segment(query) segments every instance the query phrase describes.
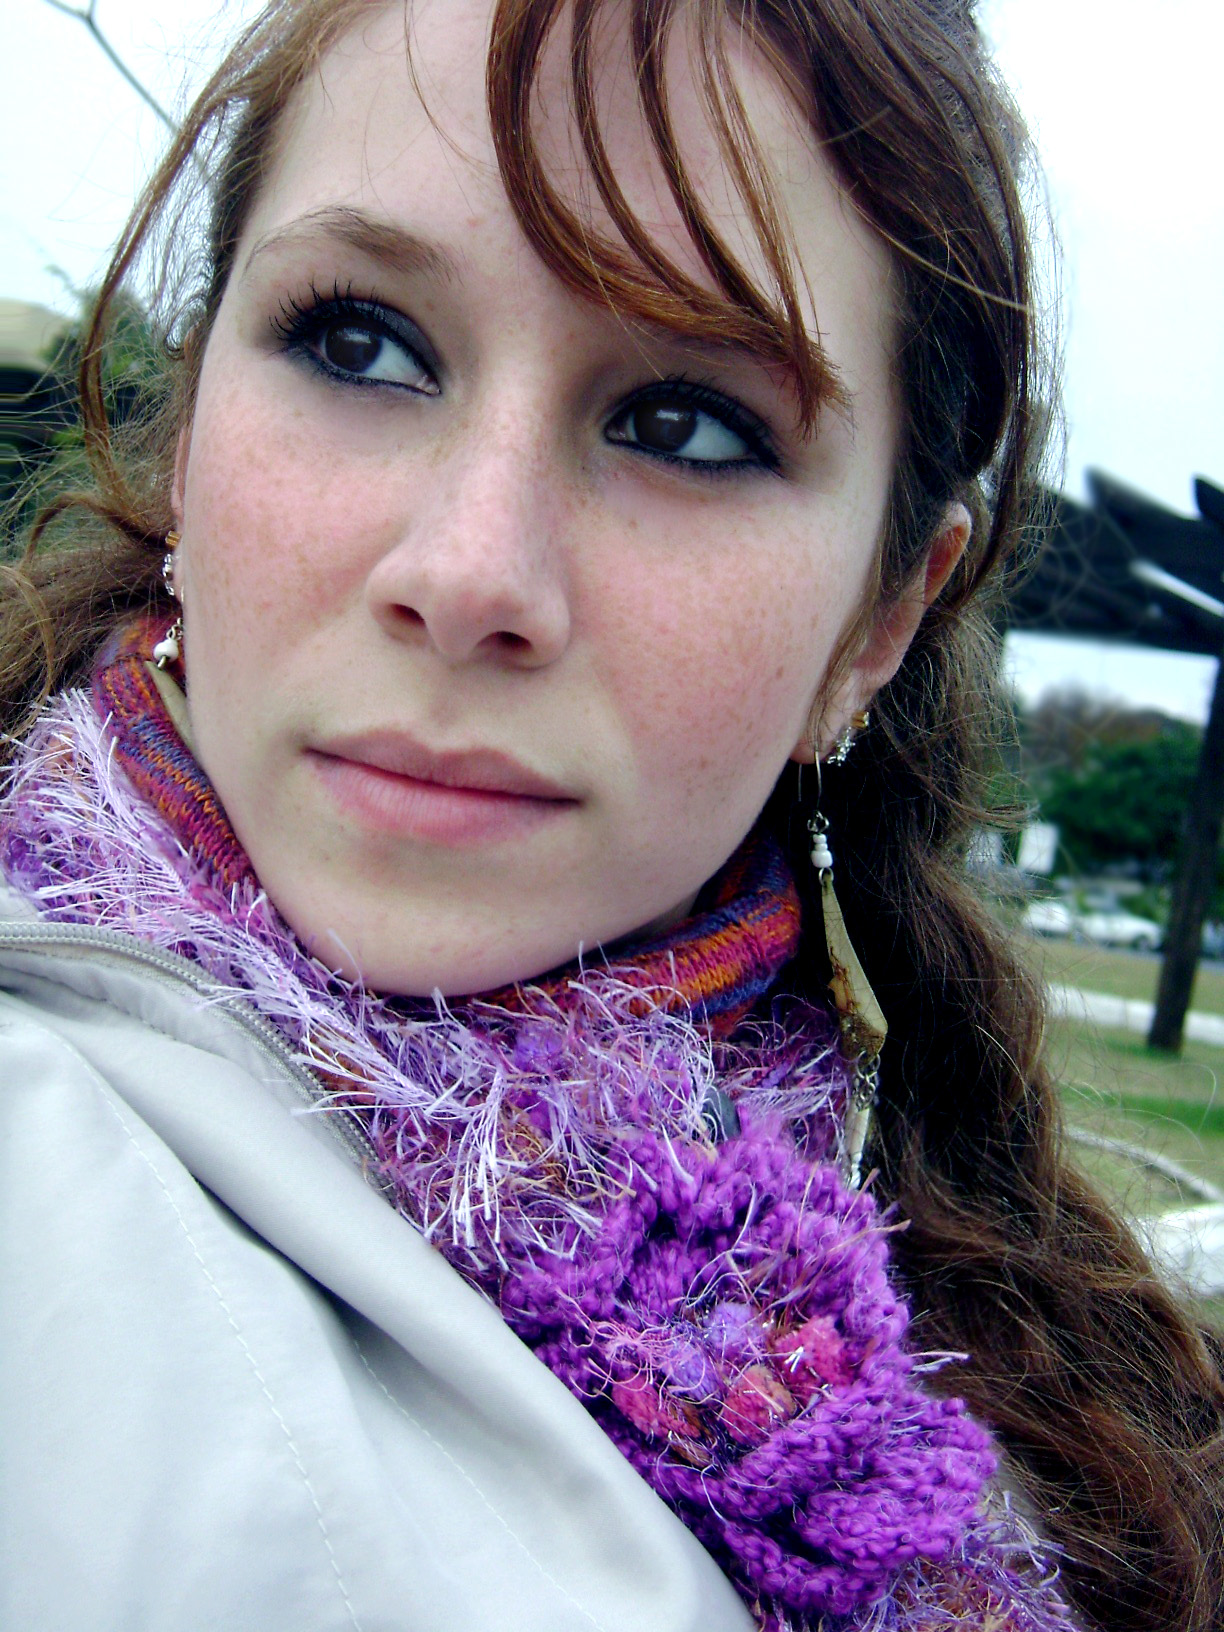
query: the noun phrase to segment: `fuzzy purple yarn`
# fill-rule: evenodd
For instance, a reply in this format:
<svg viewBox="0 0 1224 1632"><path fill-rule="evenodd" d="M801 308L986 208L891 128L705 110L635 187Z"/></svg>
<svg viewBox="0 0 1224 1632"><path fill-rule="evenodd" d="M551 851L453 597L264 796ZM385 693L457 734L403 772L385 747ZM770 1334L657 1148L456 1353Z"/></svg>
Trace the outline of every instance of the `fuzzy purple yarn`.
<svg viewBox="0 0 1224 1632"><path fill-rule="evenodd" d="M947 1606L980 1602L1003 1632L1052 1632L1073 1624L1014 1524L983 1516L982 1494L996 1467L988 1436L957 1401L928 1394L921 1378L949 1358L912 1356L904 1346L909 1315L888 1279L888 1220L869 1194L848 1189L834 1166L847 1081L829 1015L796 1006L719 1046L681 1015L635 1009L638 994L607 971L576 979L564 1004L550 998L518 1013L474 1001L464 1012L389 1004L336 978L304 954L265 897L222 890L116 768L88 700L71 694L54 705L18 761L0 809L0 869L46 916L125 931L194 960L217 981L216 1000L249 1000L280 1028L305 1065L349 1084L332 1102L360 1108L399 1204L468 1279L495 1299L513 1328L580 1399L634 1466L721 1562L766 1629L821 1625L889 1632L965 1623ZM702 1116L713 1084L735 1103L741 1129L718 1144Z"/></svg>
<svg viewBox="0 0 1224 1632"><path fill-rule="evenodd" d="M646 1128L627 1129L616 1154L619 1194L580 1255L537 1259L515 1268L503 1281L499 1302L512 1326L591 1409L612 1439L748 1593L805 1616L845 1615L880 1595L911 1560L947 1558L965 1533L994 1464L987 1437L956 1401L934 1398L916 1386L915 1363L903 1346L908 1314L889 1283L885 1232L871 1196L847 1190L834 1169L803 1156L783 1127L762 1122L715 1148L679 1149Z"/></svg>

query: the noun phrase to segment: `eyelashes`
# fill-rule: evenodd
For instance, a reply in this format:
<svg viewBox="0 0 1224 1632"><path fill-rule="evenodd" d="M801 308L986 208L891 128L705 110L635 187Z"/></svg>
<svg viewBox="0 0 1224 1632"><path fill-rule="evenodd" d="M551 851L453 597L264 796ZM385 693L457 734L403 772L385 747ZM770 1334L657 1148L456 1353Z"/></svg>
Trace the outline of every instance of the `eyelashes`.
<svg viewBox="0 0 1224 1632"><path fill-rule="evenodd" d="M284 296L270 324L278 346L329 381L349 389L400 392L417 397L437 398L443 393L443 370L426 337L408 317L374 298L361 297L338 283L326 295L311 284L306 299ZM603 424L604 439L641 457L702 477L780 473L783 464L768 426L747 407L708 382L677 375L645 384L620 402Z"/></svg>
<svg viewBox="0 0 1224 1632"><path fill-rule="evenodd" d="M323 296L312 284L308 301L286 296L270 324L281 345L331 379L359 388L388 387L424 396L440 395L439 368L423 335L406 317L377 301L358 297L337 285L330 295Z"/></svg>
<svg viewBox="0 0 1224 1632"><path fill-rule="evenodd" d="M696 468L708 475L756 469L777 473L782 465L767 425L743 405L706 382L675 376L639 389L615 413L604 431L609 441L638 448L658 460Z"/></svg>

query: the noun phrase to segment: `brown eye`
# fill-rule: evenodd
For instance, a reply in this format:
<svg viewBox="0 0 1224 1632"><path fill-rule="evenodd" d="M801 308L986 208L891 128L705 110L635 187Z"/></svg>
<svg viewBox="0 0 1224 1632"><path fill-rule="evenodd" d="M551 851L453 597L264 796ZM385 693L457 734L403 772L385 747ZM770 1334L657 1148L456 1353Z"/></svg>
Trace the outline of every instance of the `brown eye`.
<svg viewBox="0 0 1224 1632"><path fill-rule="evenodd" d="M679 383L653 389L627 404L609 424L605 433L609 440L655 458L709 473L725 470L753 468L770 464L767 447L760 433L743 426L744 410L727 398L694 385Z"/></svg>
<svg viewBox="0 0 1224 1632"><path fill-rule="evenodd" d="M321 351L326 361L341 370L362 374L375 363L385 342L383 337L364 327L348 324L336 324L328 328L321 338Z"/></svg>
<svg viewBox="0 0 1224 1632"><path fill-rule="evenodd" d="M413 351L402 341L386 333L374 324L339 319L328 322L318 330L314 348L321 361L338 376L349 376L369 382L402 385L427 394L435 394L436 385Z"/></svg>
<svg viewBox="0 0 1224 1632"><path fill-rule="evenodd" d="M282 303L280 316L271 325L287 351L304 358L332 381L355 386L399 388L414 396L437 396L441 390L436 371L426 360L429 352L414 326L400 314L380 308L367 309L367 304L338 295L306 308L293 301Z"/></svg>
<svg viewBox="0 0 1224 1632"><path fill-rule="evenodd" d="M656 403L637 405L629 416L634 438L640 445L668 453L677 453L692 437L697 427L698 413L692 409Z"/></svg>

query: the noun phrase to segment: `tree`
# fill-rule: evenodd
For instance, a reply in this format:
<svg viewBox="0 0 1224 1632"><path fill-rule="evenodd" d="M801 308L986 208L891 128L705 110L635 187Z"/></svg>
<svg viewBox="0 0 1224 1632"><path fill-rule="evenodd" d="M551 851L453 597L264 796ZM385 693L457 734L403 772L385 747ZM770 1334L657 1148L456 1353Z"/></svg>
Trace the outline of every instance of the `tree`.
<svg viewBox="0 0 1224 1632"><path fill-rule="evenodd" d="M1132 709L1113 699L1072 683L1048 690L1033 708L1017 707L1024 773L1034 787L1044 784L1055 771L1069 767L1080 768L1087 757L1099 744L1148 743L1161 736L1167 727L1180 724L1157 709Z"/></svg>
<svg viewBox="0 0 1224 1632"><path fill-rule="evenodd" d="M1098 732L1071 738L1060 762L1030 771L1030 780L1039 801L1043 819L1059 824L1063 847L1077 870L1092 871L1129 862L1153 878L1165 875L1178 847L1202 738L1197 726L1158 715L1117 710L1097 722Z"/></svg>

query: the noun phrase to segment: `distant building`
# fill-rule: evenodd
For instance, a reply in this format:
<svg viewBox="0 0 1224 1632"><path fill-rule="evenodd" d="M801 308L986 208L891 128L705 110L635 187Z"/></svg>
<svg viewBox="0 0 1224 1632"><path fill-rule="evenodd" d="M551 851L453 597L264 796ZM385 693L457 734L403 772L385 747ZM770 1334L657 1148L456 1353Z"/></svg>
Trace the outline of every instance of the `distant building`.
<svg viewBox="0 0 1224 1632"><path fill-rule="evenodd" d="M51 372L51 360L70 325L69 320L47 308L32 303L0 298L0 505L12 500L24 476L53 449L55 434L71 421L75 408L72 392Z"/></svg>
<svg viewBox="0 0 1224 1632"><path fill-rule="evenodd" d="M1050 875L1054 870L1058 847L1059 829L1056 824L1041 822L1030 822L1024 826L1020 833L1017 866L1024 872L1031 874Z"/></svg>

